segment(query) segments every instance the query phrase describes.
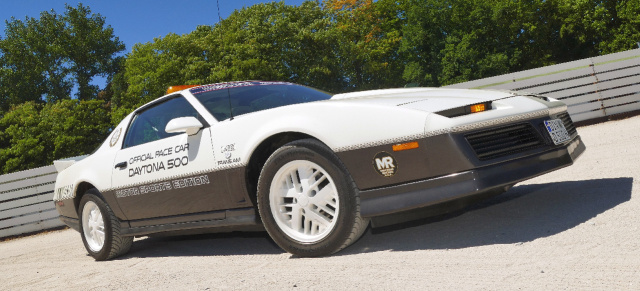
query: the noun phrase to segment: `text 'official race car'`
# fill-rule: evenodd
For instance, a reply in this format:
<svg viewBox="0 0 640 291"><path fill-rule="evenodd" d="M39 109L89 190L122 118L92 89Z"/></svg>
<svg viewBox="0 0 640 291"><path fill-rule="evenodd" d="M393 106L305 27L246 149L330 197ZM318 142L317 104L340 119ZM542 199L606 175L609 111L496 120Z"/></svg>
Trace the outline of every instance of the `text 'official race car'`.
<svg viewBox="0 0 640 291"><path fill-rule="evenodd" d="M105 260L127 253L135 237L158 233L192 233L209 231L266 230L275 242L286 251L299 256L321 256L335 253L357 240L370 223L375 227L462 208L470 203L504 192L518 182L570 165L585 149L563 103L550 98L499 91L423 88L388 89L333 95L311 88L284 82L245 81L198 86L167 94L139 108L123 119L101 146L90 156L55 161L58 172L54 200L62 221L80 232L87 251L97 260Z"/></svg>

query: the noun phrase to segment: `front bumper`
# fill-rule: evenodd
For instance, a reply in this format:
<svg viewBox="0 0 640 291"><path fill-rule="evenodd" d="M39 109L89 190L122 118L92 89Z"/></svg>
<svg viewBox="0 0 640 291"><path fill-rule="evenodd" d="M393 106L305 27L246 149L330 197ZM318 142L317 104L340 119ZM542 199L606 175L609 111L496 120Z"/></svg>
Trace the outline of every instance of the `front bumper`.
<svg viewBox="0 0 640 291"><path fill-rule="evenodd" d="M461 172L429 179L411 182L387 187L364 190L360 191L361 216L366 217L374 217L403 212L471 197L489 193L500 193L506 191L514 184L570 165L583 153L586 148L579 136L575 136L570 143L546 151ZM474 199L467 199L468 202Z"/></svg>

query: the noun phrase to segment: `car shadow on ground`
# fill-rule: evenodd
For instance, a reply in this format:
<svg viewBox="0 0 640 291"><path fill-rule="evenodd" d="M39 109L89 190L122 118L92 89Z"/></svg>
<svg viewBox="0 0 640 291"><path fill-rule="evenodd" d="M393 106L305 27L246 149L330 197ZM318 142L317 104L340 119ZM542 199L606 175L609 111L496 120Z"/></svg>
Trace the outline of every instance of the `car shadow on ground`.
<svg viewBox="0 0 640 291"><path fill-rule="evenodd" d="M517 186L503 194L460 211L441 216L369 230L357 243L335 255L350 255L369 252L386 251L407 251L431 249L454 249L497 244L509 244L522 243L557 234L589 221L590 219L631 199L633 178L613 178L592 180L563 182ZM120 258L137 257L198 256L268 255L285 253L268 237L267 232L235 232L168 237L149 237L136 240L129 254Z"/></svg>
<svg viewBox="0 0 640 291"><path fill-rule="evenodd" d="M579 181L574 181L516 186L503 194L460 211L434 218L426 219L370 230L368 234L350 248L341 253L343 255L386 250L397 251L408 251L426 249L454 249L497 244L512 244L528 242L560 233L588 221L592 218L631 199L633 178L614 178Z"/></svg>
<svg viewBox="0 0 640 291"><path fill-rule="evenodd" d="M170 236L145 237L141 239L136 239L130 252L120 259L125 259L129 257L156 257L179 256L222 256L245 255L267 255L280 254L285 253L269 238L268 233L264 232L245 232L215 233L192 235Z"/></svg>

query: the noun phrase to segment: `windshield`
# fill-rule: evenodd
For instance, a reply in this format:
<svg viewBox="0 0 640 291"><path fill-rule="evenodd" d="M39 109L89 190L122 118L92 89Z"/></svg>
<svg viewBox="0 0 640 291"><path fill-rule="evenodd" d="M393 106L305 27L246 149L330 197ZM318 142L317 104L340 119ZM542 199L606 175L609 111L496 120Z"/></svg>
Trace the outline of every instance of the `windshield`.
<svg viewBox="0 0 640 291"><path fill-rule="evenodd" d="M272 108L289 105L330 99L332 95L328 93L315 89L290 83L282 82L270 82L251 81L247 82L236 82L207 85L191 89L190 91L205 107L217 120L221 121L231 117Z"/></svg>

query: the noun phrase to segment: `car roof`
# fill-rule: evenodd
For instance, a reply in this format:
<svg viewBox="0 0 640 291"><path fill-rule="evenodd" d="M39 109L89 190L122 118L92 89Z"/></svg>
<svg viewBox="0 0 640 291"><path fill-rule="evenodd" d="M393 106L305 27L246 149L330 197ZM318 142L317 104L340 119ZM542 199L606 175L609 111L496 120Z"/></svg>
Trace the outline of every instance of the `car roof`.
<svg viewBox="0 0 640 291"><path fill-rule="evenodd" d="M187 89L191 92L190 93L195 95L201 93L219 90L231 88L244 87L256 86L267 85L297 85L289 82L271 81L232 81L234 82L229 82L209 84L191 88Z"/></svg>

